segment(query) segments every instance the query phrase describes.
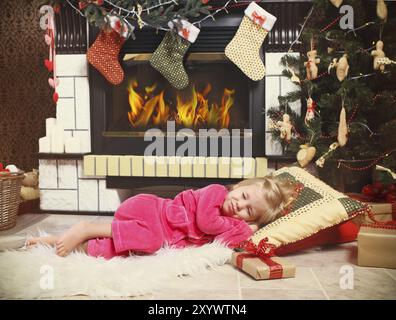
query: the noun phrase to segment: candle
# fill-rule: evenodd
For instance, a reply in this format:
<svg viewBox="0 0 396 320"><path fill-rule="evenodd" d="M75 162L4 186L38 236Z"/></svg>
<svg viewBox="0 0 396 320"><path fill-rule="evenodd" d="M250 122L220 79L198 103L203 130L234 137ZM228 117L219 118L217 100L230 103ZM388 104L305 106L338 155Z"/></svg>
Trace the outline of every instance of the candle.
<svg viewBox="0 0 396 320"><path fill-rule="evenodd" d="M51 151L51 142L50 138L46 136L39 139L39 152L42 153L50 153Z"/></svg>
<svg viewBox="0 0 396 320"><path fill-rule="evenodd" d="M53 129L56 124L56 119L54 118L47 118L46 121L46 136L50 138L52 134Z"/></svg>
<svg viewBox="0 0 396 320"><path fill-rule="evenodd" d="M51 152L54 153L64 153L64 133L63 126L60 124L55 124L52 130L51 141Z"/></svg>

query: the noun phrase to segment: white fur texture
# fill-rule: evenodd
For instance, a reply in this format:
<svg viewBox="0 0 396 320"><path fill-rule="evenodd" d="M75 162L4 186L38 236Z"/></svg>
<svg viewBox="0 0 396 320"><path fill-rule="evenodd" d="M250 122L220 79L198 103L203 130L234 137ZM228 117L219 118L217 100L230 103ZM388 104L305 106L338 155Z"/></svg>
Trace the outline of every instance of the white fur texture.
<svg viewBox="0 0 396 320"><path fill-rule="evenodd" d="M230 259L232 250L219 243L212 243L199 247L192 247L181 249L163 248L154 255L148 256L132 256L125 258L118 257L108 260L88 256L82 253L75 252L64 258L57 256L53 248L44 245L40 245L28 250L10 250L0 253L0 298L20 298L24 299L41 298L57 298L82 294L97 298L112 297L124 297L142 295L157 292L166 288L167 282L183 275L193 275L224 264ZM50 278L53 274L53 282L45 281ZM53 289L47 289L53 284Z"/></svg>

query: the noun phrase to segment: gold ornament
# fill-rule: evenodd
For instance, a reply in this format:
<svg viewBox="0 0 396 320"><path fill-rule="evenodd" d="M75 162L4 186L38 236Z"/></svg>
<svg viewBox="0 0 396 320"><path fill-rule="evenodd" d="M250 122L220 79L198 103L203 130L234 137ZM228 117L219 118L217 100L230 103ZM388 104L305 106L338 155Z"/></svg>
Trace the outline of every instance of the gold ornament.
<svg viewBox="0 0 396 320"><path fill-rule="evenodd" d="M344 0L330 0L330 1L335 7L339 8L343 1Z"/></svg>
<svg viewBox="0 0 396 320"><path fill-rule="evenodd" d="M316 79L318 75L318 69L317 64L321 63L319 58L317 58L317 50L312 50L308 52L307 51L308 61L306 62L304 62L304 66L306 67L307 79L310 80Z"/></svg>
<svg viewBox="0 0 396 320"><path fill-rule="evenodd" d="M379 70L382 72L386 71L385 70L385 63L381 63L384 59L386 57L384 52L383 49L384 45L383 41L379 40L376 44L376 50L371 51L371 55L374 57L373 66L374 70Z"/></svg>
<svg viewBox="0 0 396 320"><path fill-rule="evenodd" d="M336 74L339 81L341 82L347 77L349 70L349 66L347 58L347 54L344 54L338 61L336 64Z"/></svg>
<svg viewBox="0 0 396 320"><path fill-rule="evenodd" d="M346 118L346 113L344 105L343 105L341 109L339 123L337 140L339 144L340 148L341 147L345 146L348 140L347 135L348 137L348 128Z"/></svg>
<svg viewBox="0 0 396 320"><path fill-rule="evenodd" d="M297 154L297 160L301 167L304 167L310 163L314 157L316 152L316 148L307 144L303 144L305 145L300 145L300 149Z"/></svg>
<svg viewBox="0 0 396 320"><path fill-rule="evenodd" d="M386 22L388 15L388 10L384 0L377 0L376 12L378 17L385 22Z"/></svg>

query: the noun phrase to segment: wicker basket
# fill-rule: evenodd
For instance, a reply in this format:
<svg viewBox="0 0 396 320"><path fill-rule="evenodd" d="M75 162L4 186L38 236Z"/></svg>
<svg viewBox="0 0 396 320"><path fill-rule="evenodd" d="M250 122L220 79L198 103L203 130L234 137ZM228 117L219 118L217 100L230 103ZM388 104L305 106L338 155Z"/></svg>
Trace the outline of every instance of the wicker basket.
<svg viewBox="0 0 396 320"><path fill-rule="evenodd" d="M8 229L13 228L16 224L18 209L21 199L20 195L21 187L22 180L24 179L24 171L20 171L17 173L0 173L0 230L4 230Z"/></svg>

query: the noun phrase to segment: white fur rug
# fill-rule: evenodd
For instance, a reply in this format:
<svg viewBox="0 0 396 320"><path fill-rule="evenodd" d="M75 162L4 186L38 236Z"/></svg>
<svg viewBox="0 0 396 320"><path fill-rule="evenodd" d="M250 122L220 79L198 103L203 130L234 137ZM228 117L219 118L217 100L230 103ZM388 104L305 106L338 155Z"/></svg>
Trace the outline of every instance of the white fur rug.
<svg viewBox="0 0 396 320"><path fill-rule="evenodd" d="M182 249L163 248L153 256L132 256L125 258L118 257L108 260L88 256L82 253L73 253L64 258L56 256L54 249L47 246L41 245L28 250L11 250L0 252L0 298L14 298L30 299L35 298L57 298L76 295L86 295L97 298L112 297L124 297L142 295L157 292L166 288L167 282L183 275L192 275L206 271L226 263L231 256L232 250L218 243L213 243L198 247L193 247Z"/></svg>

